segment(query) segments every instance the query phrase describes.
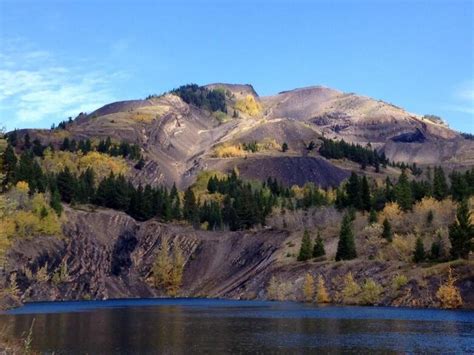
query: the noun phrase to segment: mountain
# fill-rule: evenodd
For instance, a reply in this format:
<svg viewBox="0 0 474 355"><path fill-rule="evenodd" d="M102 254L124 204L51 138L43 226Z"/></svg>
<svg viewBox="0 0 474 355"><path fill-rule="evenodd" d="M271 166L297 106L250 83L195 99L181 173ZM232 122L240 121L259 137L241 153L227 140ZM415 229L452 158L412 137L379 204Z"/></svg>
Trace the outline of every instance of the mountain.
<svg viewBox="0 0 474 355"><path fill-rule="evenodd" d="M306 146L312 141L319 143L321 137L349 142L372 147L385 154L390 161L422 165L442 165L449 168L474 166L474 141L466 139L435 116L422 116L410 113L394 105L366 97L318 86L285 91L273 96L260 97L251 85L241 85L216 83L202 88L214 92L221 92L227 113L194 104L185 102L177 91L158 96L151 96L146 99L117 102L106 105L89 114L82 114L66 126L65 130L23 130L18 132L21 136L28 132L33 139L37 137L45 144L60 145L64 137L77 140L89 138L100 139L110 137L114 140L135 143L141 147L146 164L144 169L132 172L135 182L171 185L175 183L182 188L194 182L199 171L205 170L228 171L237 167L244 177L264 179L271 176L288 185L299 184L310 181L322 186L337 185L348 175L348 171L356 167L322 158L316 151L309 152ZM255 142L262 147L255 153L234 149ZM290 150L282 153L281 146L286 141Z"/></svg>
<svg viewBox="0 0 474 355"><path fill-rule="evenodd" d="M172 296L259 299L304 300L305 281L309 275L325 288L333 303L456 308L474 306L471 242L473 228L467 214L474 204L474 141L463 137L434 116L418 116L384 102L319 86L288 91L260 98L252 86L216 83L205 86L186 85L159 96L152 95L145 99L110 103L89 114L83 113L50 129L26 129L0 136L0 307L12 307L26 301ZM300 258L304 236L309 237L305 258ZM325 254L312 253L316 239ZM447 292L439 296L440 284Z"/></svg>

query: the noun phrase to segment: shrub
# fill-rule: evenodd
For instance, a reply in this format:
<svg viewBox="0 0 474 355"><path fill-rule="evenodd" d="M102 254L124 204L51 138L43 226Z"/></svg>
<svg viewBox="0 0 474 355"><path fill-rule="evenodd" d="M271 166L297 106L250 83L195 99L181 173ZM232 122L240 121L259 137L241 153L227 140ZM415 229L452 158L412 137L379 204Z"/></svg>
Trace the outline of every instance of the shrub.
<svg viewBox="0 0 474 355"><path fill-rule="evenodd" d="M402 274L397 274L393 277L392 282L392 288L394 291L398 291L400 289L408 283L408 280L406 276Z"/></svg>
<svg viewBox="0 0 474 355"><path fill-rule="evenodd" d="M361 303L367 305L373 305L378 303L380 299L380 296L383 290L381 286L372 279L368 278L364 283L362 287L360 298Z"/></svg>
<svg viewBox="0 0 474 355"><path fill-rule="evenodd" d="M246 155L244 150L242 149L240 145L232 145L224 144L215 147L213 156L219 158L243 157Z"/></svg>

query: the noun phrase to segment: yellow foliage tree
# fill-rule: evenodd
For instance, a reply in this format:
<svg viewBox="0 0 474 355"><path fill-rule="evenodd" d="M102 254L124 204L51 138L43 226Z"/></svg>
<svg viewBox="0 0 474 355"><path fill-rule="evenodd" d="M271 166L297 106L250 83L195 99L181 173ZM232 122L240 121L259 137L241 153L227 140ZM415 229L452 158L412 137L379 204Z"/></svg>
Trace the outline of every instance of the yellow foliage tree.
<svg viewBox="0 0 474 355"><path fill-rule="evenodd" d="M258 115L261 111L261 105L257 102L253 96L249 94L243 99L237 100L235 107L238 110L249 115L250 116L254 116Z"/></svg>
<svg viewBox="0 0 474 355"><path fill-rule="evenodd" d="M267 286L267 299L272 300L280 300L279 284L275 276L272 276Z"/></svg>
<svg viewBox="0 0 474 355"><path fill-rule="evenodd" d="M440 301L442 308L449 309L453 309L461 307L463 305L463 301L460 292L459 288L454 285L456 279L453 277L451 268L449 268L448 273L448 278L445 283L441 285L436 294L436 296Z"/></svg>
<svg viewBox="0 0 474 355"><path fill-rule="evenodd" d="M321 274L318 277L317 289L316 294L317 292L317 303L329 303L330 301L330 299L329 294L325 285L325 282Z"/></svg>
<svg viewBox="0 0 474 355"><path fill-rule="evenodd" d="M314 299L315 290L314 285L314 278L308 273L307 272L303 285L303 292L304 298L306 302L312 302Z"/></svg>
<svg viewBox="0 0 474 355"><path fill-rule="evenodd" d="M169 248L167 239L163 239L161 247L157 255L152 268L154 286L157 288L164 288L168 296L175 296L178 294L182 281L184 266L184 259L178 245L175 246L172 259L169 255Z"/></svg>
<svg viewBox="0 0 474 355"><path fill-rule="evenodd" d="M349 272L344 276L344 287L342 293L343 298L343 302L347 304L355 303L355 298L360 291L361 289L360 287L354 279L352 274L353 273Z"/></svg>

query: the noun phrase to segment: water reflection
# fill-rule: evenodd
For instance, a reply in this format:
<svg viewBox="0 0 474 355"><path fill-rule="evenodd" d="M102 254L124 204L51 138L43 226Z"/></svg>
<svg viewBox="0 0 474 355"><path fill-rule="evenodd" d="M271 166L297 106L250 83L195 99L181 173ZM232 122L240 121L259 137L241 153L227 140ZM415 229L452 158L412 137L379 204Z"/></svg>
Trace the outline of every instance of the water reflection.
<svg viewBox="0 0 474 355"><path fill-rule="evenodd" d="M43 352L68 353L201 353L254 352L336 352L340 351L417 352L443 353L450 352L474 352L474 312L462 311L454 312L400 309L343 307L330 307L320 308L293 303L251 302L194 300L137 300L124 303L113 301L106 303L75 302L63 304L28 305L12 314L0 316L0 330L6 323L9 336L20 339L35 319L33 334L33 349Z"/></svg>

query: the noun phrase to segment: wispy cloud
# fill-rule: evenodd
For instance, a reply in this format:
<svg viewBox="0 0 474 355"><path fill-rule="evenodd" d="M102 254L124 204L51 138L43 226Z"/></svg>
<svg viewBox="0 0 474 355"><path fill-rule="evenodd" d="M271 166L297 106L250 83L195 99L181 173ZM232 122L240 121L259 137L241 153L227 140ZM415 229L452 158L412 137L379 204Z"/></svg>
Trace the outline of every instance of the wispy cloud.
<svg viewBox="0 0 474 355"><path fill-rule="evenodd" d="M110 73L93 69L92 65L67 66L60 62L53 54L41 49L34 48L17 41L14 45L8 44L0 48L0 125L7 125L8 129L27 126L41 122L51 122L71 116L75 116L80 112L89 112L114 99L112 82L121 73Z"/></svg>
<svg viewBox="0 0 474 355"><path fill-rule="evenodd" d="M464 113L474 115L474 81L467 81L456 88L453 93L452 98L453 104L449 104L444 107L446 110Z"/></svg>

